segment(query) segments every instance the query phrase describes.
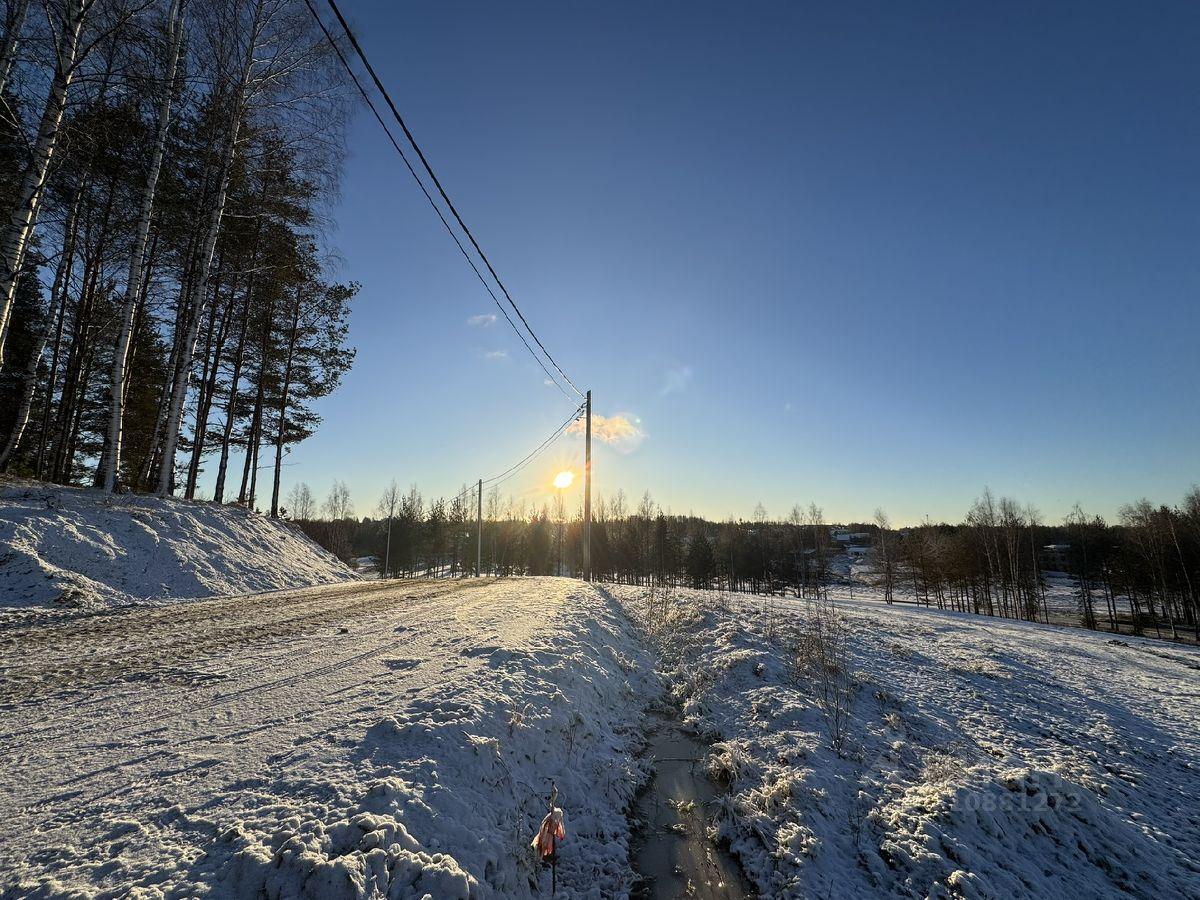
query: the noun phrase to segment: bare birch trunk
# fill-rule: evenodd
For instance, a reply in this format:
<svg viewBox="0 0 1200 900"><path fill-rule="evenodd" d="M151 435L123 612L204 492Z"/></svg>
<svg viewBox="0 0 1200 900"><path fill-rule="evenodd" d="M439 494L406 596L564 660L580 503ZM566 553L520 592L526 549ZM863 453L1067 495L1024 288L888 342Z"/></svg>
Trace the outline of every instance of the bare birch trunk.
<svg viewBox="0 0 1200 900"><path fill-rule="evenodd" d="M199 268L187 298L180 298L191 310L191 324L185 339L180 345L180 356L167 418L157 492L160 497L170 494L174 461L195 346L204 302L208 291L213 259L229 186L238 133L248 97L260 30L262 26L263 0L256 5L253 27L246 43L246 50L239 79L232 97L226 140L217 171L217 190L215 195L199 260Z"/></svg>
<svg viewBox="0 0 1200 900"><path fill-rule="evenodd" d="M86 375L88 371L88 346L94 295L99 266L92 253L85 251L81 290L72 319L71 334L65 365L63 383L55 425L54 449L49 476L51 481L64 481L69 468L68 455L80 392L81 385L86 385Z"/></svg>
<svg viewBox="0 0 1200 900"><path fill-rule="evenodd" d="M172 347L168 360L167 375L162 387L157 405L157 414L150 446L142 463L135 483L138 489L148 489L155 465L160 455L162 436L165 431L169 405L179 358L179 347L187 325L186 311L181 303L177 311Z"/></svg>
<svg viewBox="0 0 1200 900"><path fill-rule="evenodd" d="M75 73L83 23L95 0L68 0L61 32L56 41L56 62L55 71L40 122L37 136L10 217L0 233L0 363L2 363L16 285L42 197L67 103L68 89Z"/></svg>
<svg viewBox="0 0 1200 900"><path fill-rule="evenodd" d="M106 493L111 493L115 488L120 466L123 418L125 405L127 366L134 314L140 302L145 262L157 184L165 154L174 86L184 31L184 0L172 0L168 15L167 28L169 39L162 94L158 110L155 144L148 172L131 253L124 300L119 321L119 332L110 375L110 412L106 444L105 462L101 486Z"/></svg>
<svg viewBox="0 0 1200 900"><path fill-rule="evenodd" d="M135 484L138 489L149 490L151 483L151 477L161 454L162 439L165 432L168 411L180 354L180 347L188 322L187 309L182 303L178 303L172 333L172 345L168 361L167 372L156 407L157 413L150 445L139 469ZM194 276L197 234L192 233L189 239L182 276L180 280L180 296L187 295ZM207 180L202 191L207 190Z"/></svg>
<svg viewBox="0 0 1200 900"><path fill-rule="evenodd" d="M83 191L79 190L73 200L64 229L64 240L51 292L51 306L57 309L57 320L54 326L55 335L44 407L42 413L38 449L36 457L35 476L39 481L42 477L49 434L49 426L60 357L63 334L65 325L66 295L73 270L78 223L78 214Z"/></svg>
<svg viewBox="0 0 1200 900"><path fill-rule="evenodd" d="M63 322L60 306L65 304L65 279L68 274L68 264L65 257L60 257L51 291L46 321L31 353L29 361L21 375L22 387L16 414L8 440L0 451L0 472L6 472L8 465L22 438L30 416L38 369L52 330L57 332L56 342L60 339ZM70 209L66 226L63 254L73 253L74 225L78 202L78 196ZM53 378L51 376L49 394L53 389ZM57 318L57 328L53 324Z"/></svg>
<svg viewBox="0 0 1200 900"><path fill-rule="evenodd" d="M5 472L14 453L19 446L29 421L37 380L37 373L52 330L52 323L58 316L58 299L61 291L53 290L51 294L51 303L46 322L21 376L22 388L15 420L7 442L0 451L0 472Z"/></svg>
<svg viewBox="0 0 1200 900"><path fill-rule="evenodd" d="M194 491L195 479L198 475L199 460L203 451L204 439L204 430L206 426L205 400L204 396L209 376L209 366L217 323L220 291L219 284L214 290L213 298L209 305L208 325L205 331L205 343L201 352L202 361L197 400L195 425L190 460L187 467L183 495L185 499L194 499Z"/></svg>
<svg viewBox="0 0 1200 900"><path fill-rule="evenodd" d="M249 309L254 287L254 275L250 274L241 309L238 342L234 357L224 425L222 435L220 457L214 491L214 502L223 503L224 491L227 474L231 443L239 385L244 359L247 334Z"/></svg>
<svg viewBox="0 0 1200 900"><path fill-rule="evenodd" d="M205 350L205 364L198 397L192 453L185 485L185 499L194 499L207 435L208 423L229 325L232 315L232 290L231 297L221 314L214 341L212 333L213 325L210 320L209 335ZM212 315L215 320L217 309L217 299L215 299ZM225 266L222 260L218 268ZM215 298L220 296L218 288Z"/></svg>
<svg viewBox="0 0 1200 900"><path fill-rule="evenodd" d="M18 0L13 6L6 27L3 44L0 48L0 94L6 87L14 65L26 14L29 0Z"/></svg>

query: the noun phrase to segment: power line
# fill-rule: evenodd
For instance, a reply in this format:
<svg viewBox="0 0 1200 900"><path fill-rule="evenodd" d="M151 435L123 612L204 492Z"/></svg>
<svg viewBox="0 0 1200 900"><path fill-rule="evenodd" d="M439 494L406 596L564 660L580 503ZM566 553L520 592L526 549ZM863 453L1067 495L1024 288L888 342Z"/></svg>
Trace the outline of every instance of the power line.
<svg viewBox="0 0 1200 900"><path fill-rule="evenodd" d="M559 438L566 429L583 414L584 406L582 403L567 420L539 446L518 463L499 475L484 481L485 485L493 482L500 483L515 475L552 443Z"/></svg>
<svg viewBox="0 0 1200 900"><path fill-rule="evenodd" d="M332 36L310 0L304 0L307 7L374 116L444 227L510 326L545 373L547 377L569 400L574 400L553 375L530 345L476 265L415 170L404 151L394 136L337 43Z"/></svg>
<svg viewBox="0 0 1200 900"><path fill-rule="evenodd" d="M584 413L585 405L581 404L567 419L533 450L518 462L497 475L482 480L483 486L497 486L517 474L562 435L570 425ZM477 485L471 485L450 499L451 503L460 498L467 495L476 490Z"/></svg>
<svg viewBox="0 0 1200 900"><path fill-rule="evenodd" d="M343 31L370 75L376 88L386 101L395 119L441 197L529 335L561 378L583 401L561 425L520 461L497 475L477 481L481 517L483 485L495 487L514 477L557 440L586 412L588 419L587 437L588 447L586 474L590 499L591 455L591 392L581 392L549 352L530 325L450 198L371 64L335 0L327 0ZM568 399L572 399L531 346L504 307L455 232L389 127L310 0L305 0L306 6L387 137L455 244L525 347L538 363L549 379ZM471 492L469 487L450 500L455 501ZM589 501L585 500L585 514L590 524ZM590 555L590 538L585 550L585 559ZM590 580L590 569L585 563L585 577Z"/></svg>
<svg viewBox="0 0 1200 900"><path fill-rule="evenodd" d="M562 378L579 396L583 395L561 368L540 340L513 299L476 239L455 207L417 142L403 119L390 95L382 83L337 4L335 0L326 0L346 35L371 77L377 89L387 103L393 115L442 198L513 309L534 341Z"/></svg>

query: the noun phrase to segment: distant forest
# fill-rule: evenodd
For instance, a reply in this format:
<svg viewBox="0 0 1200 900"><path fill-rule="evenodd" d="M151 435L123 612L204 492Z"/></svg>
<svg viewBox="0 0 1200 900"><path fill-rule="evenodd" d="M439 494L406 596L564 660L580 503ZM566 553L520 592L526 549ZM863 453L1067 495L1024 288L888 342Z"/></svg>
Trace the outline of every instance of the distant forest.
<svg viewBox="0 0 1200 900"><path fill-rule="evenodd" d="M354 358L346 344L348 308L358 286L330 279L331 257L321 238L341 170L348 108L337 57L303 2L282 0L7 0L0 43L0 459L0 470L56 482L194 496L206 459L215 466L215 497L253 505L268 494L272 515L277 509L280 470L288 450L318 427L312 401L334 390Z"/></svg>
<svg viewBox="0 0 1200 900"><path fill-rule="evenodd" d="M880 509L871 522L838 526L863 538L861 562L853 568L819 506L795 506L783 520L771 518L760 504L750 520L713 521L663 511L647 492L634 507L622 494L596 500L592 533L593 573L599 581L814 596L838 585L868 587L884 600L1032 621L1070 621L1088 628L1151 634L1178 639L1200 639L1200 489L1192 488L1177 507L1157 506L1145 500L1123 506L1115 524L1076 508L1058 525L1045 524L1034 509L984 491L960 524L932 523L896 529ZM405 493L390 485L370 517L357 518L345 485L337 483L319 506L306 484L298 485L288 497L290 515L310 536L345 560L374 556L388 577L456 576L475 573L477 541L476 498L469 488L455 498L426 500L415 486ZM534 509L493 492L483 499L482 571L499 576L560 574L581 577L582 520L579 510L568 511L561 499Z"/></svg>

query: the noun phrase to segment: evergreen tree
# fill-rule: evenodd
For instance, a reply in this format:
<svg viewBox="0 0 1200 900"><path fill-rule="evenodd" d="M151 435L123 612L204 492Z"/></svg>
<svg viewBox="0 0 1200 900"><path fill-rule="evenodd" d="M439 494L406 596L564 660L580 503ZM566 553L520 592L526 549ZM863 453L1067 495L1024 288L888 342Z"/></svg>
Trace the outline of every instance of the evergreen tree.
<svg viewBox="0 0 1200 900"><path fill-rule="evenodd" d="M692 537L687 556L687 571L693 587L698 588L710 588L716 571L716 557L711 543L703 531L699 531Z"/></svg>

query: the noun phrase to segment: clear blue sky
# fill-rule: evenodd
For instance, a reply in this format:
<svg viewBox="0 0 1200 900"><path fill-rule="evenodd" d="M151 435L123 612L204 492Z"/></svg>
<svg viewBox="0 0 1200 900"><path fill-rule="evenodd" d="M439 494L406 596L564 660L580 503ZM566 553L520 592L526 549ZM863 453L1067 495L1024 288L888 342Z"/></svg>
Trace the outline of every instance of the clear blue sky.
<svg viewBox="0 0 1200 900"><path fill-rule="evenodd" d="M597 449L596 490L651 493L674 512L748 516L758 500L779 517L795 502L817 501L831 520L865 519L880 505L898 522L960 518L984 485L1035 504L1054 522L1077 500L1103 515L1140 496L1173 503L1200 475L1200 311L1200 5L1193 3L408 3L344 0L343 7L442 180L543 340L578 384L594 389L597 413L638 416L645 436L634 449ZM360 513L368 513L388 478L438 494L507 468L570 413L505 324L469 326L468 318L496 311L365 110L356 117L334 239L346 261L339 276L363 283L351 331L359 356L341 391L321 405L325 426L292 453L284 488L302 479L322 498L334 477L347 481ZM580 459L580 441L568 439L507 489L540 503L554 468Z"/></svg>

